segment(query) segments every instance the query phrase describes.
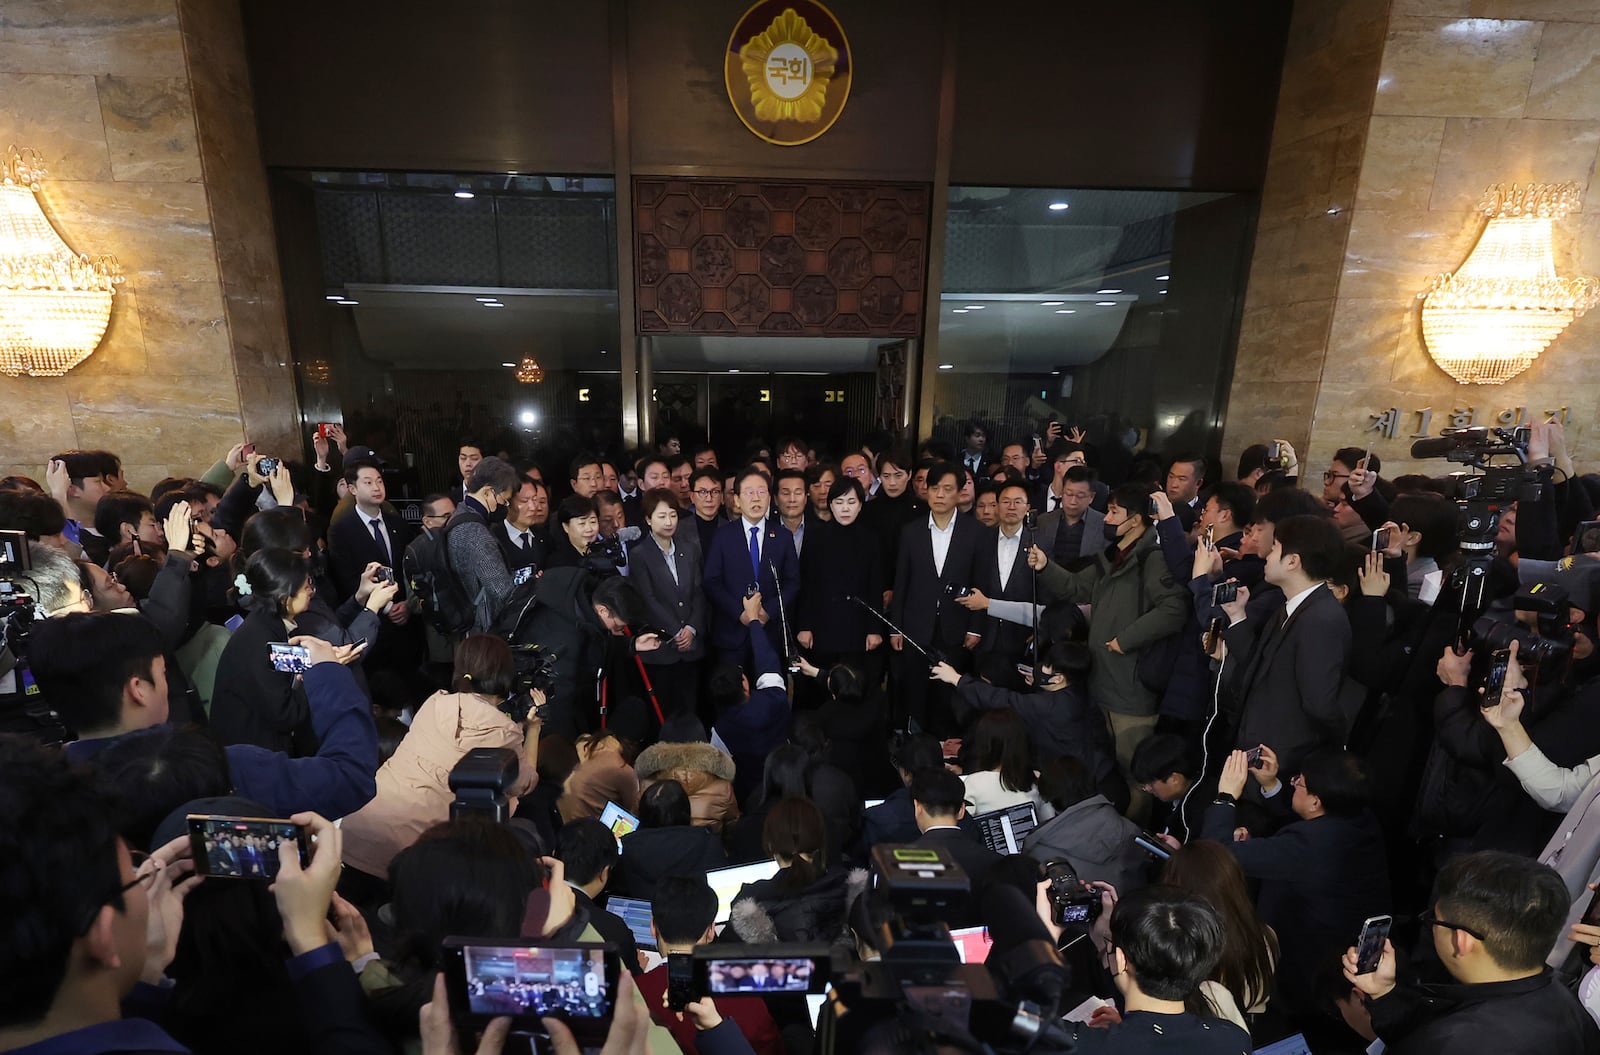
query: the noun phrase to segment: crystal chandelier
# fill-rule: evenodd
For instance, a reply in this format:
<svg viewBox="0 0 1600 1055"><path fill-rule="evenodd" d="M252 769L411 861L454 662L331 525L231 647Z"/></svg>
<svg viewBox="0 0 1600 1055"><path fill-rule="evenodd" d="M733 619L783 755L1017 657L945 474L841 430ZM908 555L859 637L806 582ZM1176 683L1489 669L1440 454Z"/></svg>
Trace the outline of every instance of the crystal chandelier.
<svg viewBox="0 0 1600 1055"><path fill-rule="evenodd" d="M519 383L530 384L538 384L544 380L544 372L533 356L524 355L515 370L514 376Z"/></svg>
<svg viewBox="0 0 1600 1055"><path fill-rule="evenodd" d="M1423 295L1422 322L1424 340L1435 363L1460 383L1500 385L1529 367L1568 325L1600 301L1600 281L1593 276L1561 277L1555 273L1552 246L1553 223L1578 207L1578 184L1495 185L1487 189L1479 207L1490 219L1476 246L1456 273L1439 275Z"/></svg>
<svg viewBox="0 0 1600 1055"><path fill-rule="evenodd" d="M114 257L74 254L44 216L36 196L45 170L36 152L10 147L0 159L0 372L6 375L59 376L81 363L96 350L107 328L115 287L123 280Z"/></svg>

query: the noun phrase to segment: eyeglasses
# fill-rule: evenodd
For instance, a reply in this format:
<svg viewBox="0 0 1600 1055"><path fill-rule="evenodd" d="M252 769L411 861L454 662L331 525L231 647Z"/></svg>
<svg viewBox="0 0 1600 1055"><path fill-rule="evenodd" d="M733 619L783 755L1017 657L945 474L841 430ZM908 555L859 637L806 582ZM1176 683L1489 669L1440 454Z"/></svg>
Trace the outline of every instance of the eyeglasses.
<svg viewBox="0 0 1600 1055"><path fill-rule="evenodd" d="M865 466L858 466L850 468L843 469L844 474L851 477L855 477L869 475L869 469Z"/></svg>
<svg viewBox="0 0 1600 1055"><path fill-rule="evenodd" d="M1465 933L1480 941L1486 941L1485 936L1476 929L1436 918L1430 914L1422 914L1417 917L1420 922L1431 927L1440 927Z"/></svg>
<svg viewBox="0 0 1600 1055"><path fill-rule="evenodd" d="M722 494L722 490L711 488L693 489L692 494L700 497L709 498Z"/></svg>
<svg viewBox="0 0 1600 1055"><path fill-rule="evenodd" d="M120 901L124 895L137 886L146 885L155 877L156 871L150 855L139 851L130 851L130 862L135 872L135 878L119 885L94 904L83 921L78 933L82 934L93 924L95 916L101 907L112 901Z"/></svg>
<svg viewBox="0 0 1600 1055"><path fill-rule="evenodd" d="M1351 473L1337 473L1331 470L1327 470L1322 474L1324 483L1328 484L1340 479L1348 479Z"/></svg>

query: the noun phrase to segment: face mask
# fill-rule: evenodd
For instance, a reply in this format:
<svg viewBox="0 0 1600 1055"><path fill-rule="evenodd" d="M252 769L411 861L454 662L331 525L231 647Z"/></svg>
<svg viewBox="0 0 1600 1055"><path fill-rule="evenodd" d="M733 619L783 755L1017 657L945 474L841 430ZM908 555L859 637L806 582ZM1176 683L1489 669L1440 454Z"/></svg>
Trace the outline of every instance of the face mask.
<svg viewBox="0 0 1600 1055"><path fill-rule="evenodd" d="M1114 543L1120 540L1120 530L1122 525L1114 525L1107 523L1103 523L1102 528L1106 540L1110 543Z"/></svg>

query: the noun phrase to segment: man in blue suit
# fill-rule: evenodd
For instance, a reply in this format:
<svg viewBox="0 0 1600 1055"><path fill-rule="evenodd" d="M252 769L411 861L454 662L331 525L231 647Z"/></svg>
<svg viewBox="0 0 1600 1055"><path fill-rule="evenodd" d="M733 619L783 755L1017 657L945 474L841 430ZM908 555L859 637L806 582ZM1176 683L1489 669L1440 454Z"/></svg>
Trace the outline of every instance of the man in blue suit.
<svg viewBox="0 0 1600 1055"><path fill-rule="evenodd" d="M765 618L761 620L774 650L781 656L787 656L784 612L794 612L799 592L799 566L791 534L779 521L768 521L772 486L770 476L754 467L742 470L735 483L741 516L717 529L704 563L704 591L713 612L711 642L723 662L745 666L749 657L749 632L744 621L744 601L752 584L758 589Z"/></svg>

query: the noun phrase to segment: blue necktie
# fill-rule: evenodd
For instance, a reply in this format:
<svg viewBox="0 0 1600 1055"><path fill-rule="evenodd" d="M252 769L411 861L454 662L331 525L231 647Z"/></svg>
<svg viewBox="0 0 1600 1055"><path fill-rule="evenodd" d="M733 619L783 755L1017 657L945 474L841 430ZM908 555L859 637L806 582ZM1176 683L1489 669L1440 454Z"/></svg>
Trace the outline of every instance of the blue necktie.
<svg viewBox="0 0 1600 1055"><path fill-rule="evenodd" d="M752 566L754 581L759 581L760 560L759 527L751 527L749 549Z"/></svg>

